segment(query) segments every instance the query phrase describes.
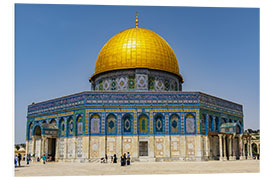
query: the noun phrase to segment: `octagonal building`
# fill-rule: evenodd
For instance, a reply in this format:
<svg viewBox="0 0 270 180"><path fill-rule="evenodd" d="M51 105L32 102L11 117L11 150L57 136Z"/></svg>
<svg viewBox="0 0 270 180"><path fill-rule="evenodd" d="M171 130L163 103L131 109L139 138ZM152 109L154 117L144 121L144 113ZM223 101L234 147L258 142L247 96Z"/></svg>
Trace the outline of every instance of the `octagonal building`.
<svg viewBox="0 0 270 180"><path fill-rule="evenodd" d="M119 158L121 154L129 152L133 161L201 160L224 160L245 159L251 157L251 150L250 139L242 135L244 126L242 105L200 92L182 92L182 85L184 81L179 71L178 60L172 48L161 36L150 30L138 27L138 21L136 17L136 27L124 30L115 35L103 46L96 60L95 72L89 79L91 90L61 97L50 100L29 105L27 117L26 152L36 158L46 154L49 160L64 161L96 162L106 155L110 157L115 154Z"/></svg>

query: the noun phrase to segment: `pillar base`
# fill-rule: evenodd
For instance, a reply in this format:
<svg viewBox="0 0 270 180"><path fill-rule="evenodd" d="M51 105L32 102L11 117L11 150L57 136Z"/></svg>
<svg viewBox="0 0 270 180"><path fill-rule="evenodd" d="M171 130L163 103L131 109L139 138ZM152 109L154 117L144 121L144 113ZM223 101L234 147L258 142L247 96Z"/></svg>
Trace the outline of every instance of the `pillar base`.
<svg viewBox="0 0 270 180"><path fill-rule="evenodd" d="M236 157L235 156L231 156L230 155L229 160L236 160Z"/></svg>
<svg viewBox="0 0 270 180"><path fill-rule="evenodd" d="M252 160L253 158L250 156L247 157L248 160Z"/></svg>
<svg viewBox="0 0 270 180"><path fill-rule="evenodd" d="M240 160L245 160L247 158L244 156L240 156Z"/></svg>

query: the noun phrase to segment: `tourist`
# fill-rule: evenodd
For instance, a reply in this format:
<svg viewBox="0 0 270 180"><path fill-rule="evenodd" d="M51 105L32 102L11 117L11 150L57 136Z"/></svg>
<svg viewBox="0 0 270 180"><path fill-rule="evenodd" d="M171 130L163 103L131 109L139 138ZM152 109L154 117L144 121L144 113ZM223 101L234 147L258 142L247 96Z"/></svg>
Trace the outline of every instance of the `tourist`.
<svg viewBox="0 0 270 180"><path fill-rule="evenodd" d="M46 155L45 154L42 156L43 162L44 165L46 160Z"/></svg>
<svg viewBox="0 0 270 180"><path fill-rule="evenodd" d="M115 153L114 156L113 163L117 163L117 158Z"/></svg>
<svg viewBox="0 0 270 180"><path fill-rule="evenodd" d="M21 162L22 157L20 153L18 155L18 162L19 168L21 166L20 162Z"/></svg>
<svg viewBox="0 0 270 180"><path fill-rule="evenodd" d="M37 162L40 162L40 158L38 156L37 158Z"/></svg>
<svg viewBox="0 0 270 180"><path fill-rule="evenodd" d="M131 160L129 152L128 151L127 158L127 165L130 165L130 162Z"/></svg>
<svg viewBox="0 0 270 180"><path fill-rule="evenodd" d="M121 166L125 166L124 157L124 155L122 155L121 158Z"/></svg>
<svg viewBox="0 0 270 180"><path fill-rule="evenodd" d="M30 159L30 155L27 155L26 159L27 163L27 165L29 165Z"/></svg>
<svg viewBox="0 0 270 180"><path fill-rule="evenodd" d="M16 154L14 160L15 165L15 169L17 166L17 156Z"/></svg>
<svg viewBox="0 0 270 180"><path fill-rule="evenodd" d="M124 160L124 167L126 164L126 159L127 161L126 154L125 152L123 156Z"/></svg>
<svg viewBox="0 0 270 180"><path fill-rule="evenodd" d="M106 164L108 160L108 157L106 153L105 155L105 160Z"/></svg>

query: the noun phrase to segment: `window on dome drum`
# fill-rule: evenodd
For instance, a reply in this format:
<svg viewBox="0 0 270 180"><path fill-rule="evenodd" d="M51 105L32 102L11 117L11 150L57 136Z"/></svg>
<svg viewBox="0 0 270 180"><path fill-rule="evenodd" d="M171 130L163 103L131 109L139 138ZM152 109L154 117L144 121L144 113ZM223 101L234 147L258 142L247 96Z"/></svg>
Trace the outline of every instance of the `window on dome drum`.
<svg viewBox="0 0 270 180"><path fill-rule="evenodd" d="M91 125L90 130L91 134L99 134L100 132L100 116L96 114L95 114L91 116L90 121L90 127Z"/></svg>
<svg viewBox="0 0 270 180"><path fill-rule="evenodd" d="M179 125L178 127L179 122L178 124L179 118L176 114L173 114L171 117L171 119L170 124L171 122L170 126L171 128L170 127L171 133L177 133L178 131Z"/></svg>
<svg viewBox="0 0 270 180"><path fill-rule="evenodd" d="M107 134L116 134L116 119L117 119L115 115L111 114L107 116Z"/></svg>
<svg viewBox="0 0 270 180"><path fill-rule="evenodd" d="M139 119L139 132L142 133L147 133L148 132L147 125L147 121L148 117L144 114L140 116Z"/></svg>
<svg viewBox="0 0 270 180"><path fill-rule="evenodd" d="M132 118L130 114L127 114L123 116L122 125L123 133L131 133L131 126L132 128L131 120Z"/></svg>
<svg viewBox="0 0 270 180"><path fill-rule="evenodd" d="M159 114L155 116L155 132L159 133L163 132L163 121L164 117L160 114Z"/></svg>
<svg viewBox="0 0 270 180"><path fill-rule="evenodd" d="M185 122L186 120L186 132L189 133L195 133L195 118L192 114L188 114L186 117Z"/></svg>
<svg viewBox="0 0 270 180"><path fill-rule="evenodd" d="M77 135L79 135L83 134L83 126L82 117L80 114L77 119Z"/></svg>

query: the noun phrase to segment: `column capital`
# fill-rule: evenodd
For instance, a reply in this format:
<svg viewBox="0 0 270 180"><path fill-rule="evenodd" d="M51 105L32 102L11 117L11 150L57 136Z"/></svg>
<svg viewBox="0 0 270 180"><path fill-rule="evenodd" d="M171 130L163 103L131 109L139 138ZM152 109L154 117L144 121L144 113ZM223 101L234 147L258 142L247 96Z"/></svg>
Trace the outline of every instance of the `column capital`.
<svg viewBox="0 0 270 180"><path fill-rule="evenodd" d="M218 134L218 136L222 138L223 137L225 136L222 134Z"/></svg>

